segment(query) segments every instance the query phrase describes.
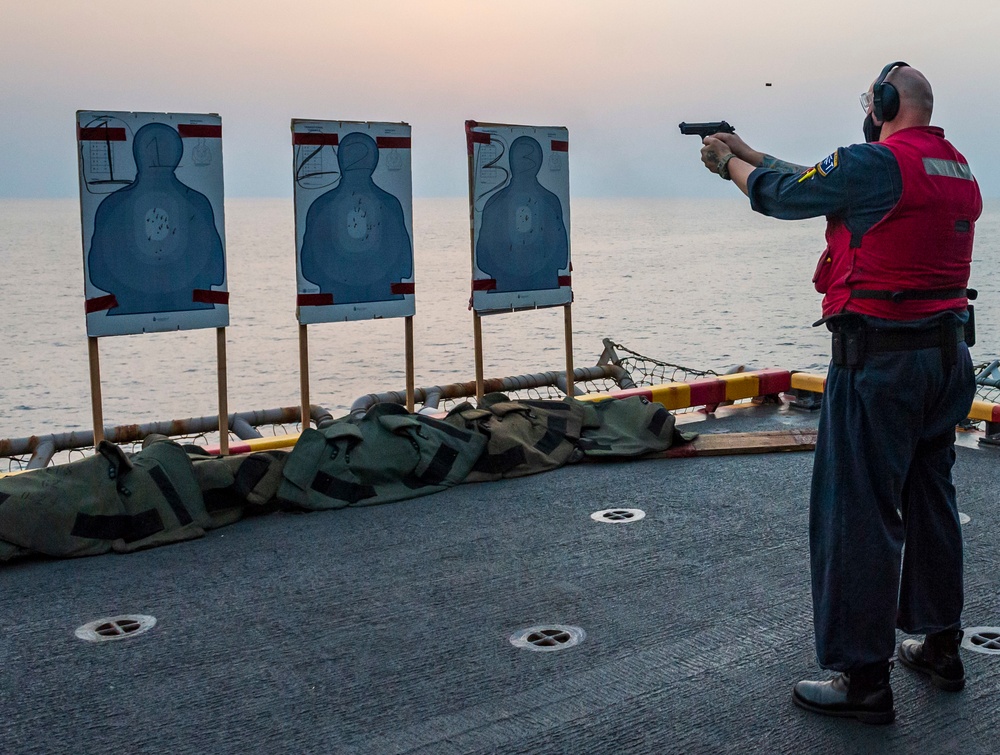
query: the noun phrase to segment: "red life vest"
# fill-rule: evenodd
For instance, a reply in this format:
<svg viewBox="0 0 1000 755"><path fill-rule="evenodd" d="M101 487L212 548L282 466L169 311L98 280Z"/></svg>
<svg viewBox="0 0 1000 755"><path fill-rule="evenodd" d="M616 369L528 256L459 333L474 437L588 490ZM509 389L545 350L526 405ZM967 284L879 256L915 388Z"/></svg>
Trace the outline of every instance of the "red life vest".
<svg viewBox="0 0 1000 755"><path fill-rule="evenodd" d="M983 211L980 190L964 158L944 137L943 129L928 126L909 128L894 133L881 142L890 149L898 162L902 183L901 197L889 213L863 235L858 246L851 248L851 233L841 219L829 218L826 233L827 248L820 260L813 279L817 291L824 294L823 317L846 311L893 320L919 319L947 310L962 310L968 305L964 292L970 273L975 222Z"/></svg>

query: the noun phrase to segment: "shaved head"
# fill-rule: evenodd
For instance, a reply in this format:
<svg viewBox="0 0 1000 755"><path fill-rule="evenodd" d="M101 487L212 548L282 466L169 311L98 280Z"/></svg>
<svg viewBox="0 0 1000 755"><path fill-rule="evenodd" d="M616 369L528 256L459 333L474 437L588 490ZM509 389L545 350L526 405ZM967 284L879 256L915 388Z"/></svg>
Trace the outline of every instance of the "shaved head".
<svg viewBox="0 0 1000 755"><path fill-rule="evenodd" d="M900 110L915 119L930 123L933 107L933 94L930 84L924 75L914 68L908 66L894 69L888 74L886 81L896 88L900 97Z"/></svg>

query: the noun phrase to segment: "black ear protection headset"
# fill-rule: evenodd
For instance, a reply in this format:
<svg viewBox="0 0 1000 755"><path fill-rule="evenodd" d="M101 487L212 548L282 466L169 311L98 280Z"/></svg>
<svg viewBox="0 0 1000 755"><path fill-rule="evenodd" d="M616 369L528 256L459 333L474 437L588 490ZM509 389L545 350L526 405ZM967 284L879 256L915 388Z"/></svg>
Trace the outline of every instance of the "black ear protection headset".
<svg viewBox="0 0 1000 755"><path fill-rule="evenodd" d="M908 67L908 64L902 61L896 61L885 66L873 86L873 102L872 113L879 122L889 122L898 114L900 103L898 90L890 83L886 83L885 80L891 71L896 68Z"/></svg>

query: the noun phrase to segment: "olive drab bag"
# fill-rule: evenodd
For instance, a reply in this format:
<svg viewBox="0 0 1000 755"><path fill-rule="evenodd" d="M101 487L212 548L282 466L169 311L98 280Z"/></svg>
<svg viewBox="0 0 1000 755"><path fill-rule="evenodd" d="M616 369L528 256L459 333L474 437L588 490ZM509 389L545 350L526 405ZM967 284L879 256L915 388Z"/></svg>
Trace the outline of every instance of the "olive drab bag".
<svg viewBox="0 0 1000 755"><path fill-rule="evenodd" d="M0 479L0 540L37 553L59 557L97 555L112 550L124 552L200 537L210 522L190 461L182 448L172 441L154 442L130 458L115 444L103 440L95 455L79 461L32 471Z"/></svg>
<svg viewBox="0 0 1000 755"><path fill-rule="evenodd" d="M285 464L278 497L291 507L308 510L338 509L348 506L372 505L402 500L437 492L463 481L485 446L485 438L428 417L411 414L398 404L375 404L362 416L338 420L322 428L303 431Z"/></svg>
<svg viewBox="0 0 1000 755"><path fill-rule="evenodd" d="M488 440L486 451L478 461L466 481L477 482L524 476L554 469L583 458L577 447L585 414L577 402L561 400L512 400L502 393L492 393L484 396L477 409L466 403L455 407L448 415L447 422L483 434Z"/></svg>
<svg viewBox="0 0 1000 755"><path fill-rule="evenodd" d="M674 416L661 405L642 397L631 397L623 399L610 398L592 402L576 401L585 411L584 426L579 444L580 449L589 457L630 457L667 449L679 443L687 442L697 436L693 433L681 433L676 429Z"/></svg>
<svg viewBox="0 0 1000 755"><path fill-rule="evenodd" d="M274 450L227 456L211 455L200 447L188 445L184 447L193 464L194 474L203 496L206 510L210 518L210 529L232 524L242 519L244 515L269 513L277 507L276 496L282 477L282 471L289 452Z"/></svg>

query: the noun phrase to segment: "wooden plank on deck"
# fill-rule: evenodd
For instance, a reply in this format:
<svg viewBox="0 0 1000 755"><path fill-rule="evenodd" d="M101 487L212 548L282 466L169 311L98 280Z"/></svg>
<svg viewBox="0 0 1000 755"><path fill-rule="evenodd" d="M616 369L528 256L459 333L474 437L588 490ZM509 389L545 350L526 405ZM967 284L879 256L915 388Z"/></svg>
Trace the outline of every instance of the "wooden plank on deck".
<svg viewBox="0 0 1000 755"><path fill-rule="evenodd" d="M758 432L702 434L691 443L676 446L665 451L651 454L650 458L685 458L697 456L717 456L799 451L809 451L815 448L817 430L811 429L783 430Z"/></svg>

